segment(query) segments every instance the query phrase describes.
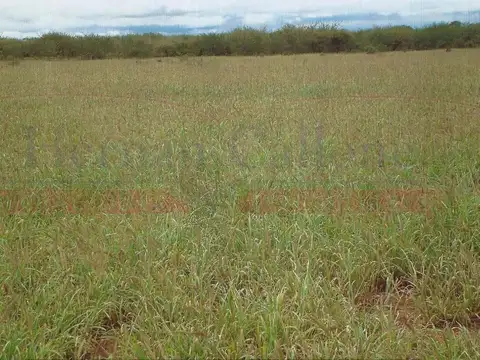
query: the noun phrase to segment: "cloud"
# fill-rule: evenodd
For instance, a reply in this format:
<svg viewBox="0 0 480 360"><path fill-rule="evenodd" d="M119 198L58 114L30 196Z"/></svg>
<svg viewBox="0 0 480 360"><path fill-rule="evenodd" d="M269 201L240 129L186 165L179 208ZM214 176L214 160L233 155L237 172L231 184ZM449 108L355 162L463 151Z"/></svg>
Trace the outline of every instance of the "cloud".
<svg viewBox="0 0 480 360"><path fill-rule="evenodd" d="M0 5L0 36L16 38L37 36L49 31L57 31L69 33L93 33L104 34L115 31L119 33L138 32L191 33L228 31L241 26L264 27L274 29L286 23L299 24L317 22L335 22L346 28L370 27L374 25L404 24L416 26L441 21L458 21L480 22L480 4L474 9L472 0L398 0L394 1L366 0L304 0L295 2L284 0L215 0L82 0L16 0Z"/></svg>
<svg viewBox="0 0 480 360"><path fill-rule="evenodd" d="M251 14L247 14L243 17L242 21L244 25L249 26L255 26L262 25L270 23L275 20L275 16L273 14L259 13L253 13Z"/></svg>

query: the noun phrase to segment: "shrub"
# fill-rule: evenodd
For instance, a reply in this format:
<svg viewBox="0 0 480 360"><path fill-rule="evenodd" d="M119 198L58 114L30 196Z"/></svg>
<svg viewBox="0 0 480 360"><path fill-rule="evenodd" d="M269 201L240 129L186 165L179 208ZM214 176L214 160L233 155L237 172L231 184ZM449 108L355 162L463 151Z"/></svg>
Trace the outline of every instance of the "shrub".
<svg viewBox="0 0 480 360"><path fill-rule="evenodd" d="M20 59L11 55L8 55L5 59L8 65L14 67L20 65Z"/></svg>
<svg viewBox="0 0 480 360"><path fill-rule="evenodd" d="M286 25L277 30L270 32L265 29L239 28L227 33L215 34L185 35L166 36L157 34L114 36L101 36L95 35L75 36L59 33L50 33L37 38L21 40L0 38L0 59L10 55L19 58L33 57L38 58L67 58L100 59L116 57L121 58L134 58L186 56L265 55L284 54L350 52L364 51L370 54L386 51L419 50L457 48L470 48L480 46L480 24L470 24L453 22L434 24L416 29L406 26L375 27L367 30L349 31L341 29L337 26L321 25L300 26Z"/></svg>

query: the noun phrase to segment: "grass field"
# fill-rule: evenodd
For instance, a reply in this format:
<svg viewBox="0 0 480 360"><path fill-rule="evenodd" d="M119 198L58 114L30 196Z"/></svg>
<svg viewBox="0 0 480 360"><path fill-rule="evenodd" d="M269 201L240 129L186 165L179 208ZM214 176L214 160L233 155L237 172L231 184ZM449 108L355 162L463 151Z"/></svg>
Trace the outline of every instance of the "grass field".
<svg viewBox="0 0 480 360"><path fill-rule="evenodd" d="M0 348L4 358L142 358L167 357L252 358L478 358L480 354L480 126L479 49L451 51L227 58L187 58L154 60L34 61L0 64L1 159L0 164Z"/></svg>

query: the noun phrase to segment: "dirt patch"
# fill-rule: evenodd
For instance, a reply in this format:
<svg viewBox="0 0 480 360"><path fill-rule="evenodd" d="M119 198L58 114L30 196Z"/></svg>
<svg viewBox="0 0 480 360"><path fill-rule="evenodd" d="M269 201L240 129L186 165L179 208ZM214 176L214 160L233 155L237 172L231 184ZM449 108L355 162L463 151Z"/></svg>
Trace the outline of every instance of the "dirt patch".
<svg viewBox="0 0 480 360"><path fill-rule="evenodd" d="M364 311L369 311L378 306L389 308L394 316L396 324L401 327L412 329L418 324L421 319L421 315L414 305L414 292L415 286L413 282L404 275L397 273L393 273L393 283L390 289L388 287L388 282L386 278L382 277L377 277L373 282L368 291L359 295L355 298L355 305Z"/></svg>
<svg viewBox="0 0 480 360"><path fill-rule="evenodd" d="M413 295L414 285L407 277L398 273L393 273L393 285L391 291L388 291L388 280L383 277L377 277L373 282L367 292L361 294L355 298L355 304L360 307L366 309L379 304L386 300L387 295L394 295L398 296L409 297Z"/></svg>
<svg viewBox="0 0 480 360"><path fill-rule="evenodd" d="M100 322L100 326L94 328L88 337L88 345L80 351L80 355L78 358L74 356L69 356L70 359L88 360L99 359L107 359L110 357L115 358L118 346L118 340L115 333L124 326L132 323L134 319L133 313L132 313L122 309L120 310L112 310L107 313Z"/></svg>
<svg viewBox="0 0 480 360"><path fill-rule="evenodd" d="M115 354L117 347L117 339L112 337L113 338L108 338L94 339L92 342L92 348L91 352L87 352L82 358L82 360L93 359L108 359L110 356Z"/></svg>
<svg viewBox="0 0 480 360"><path fill-rule="evenodd" d="M457 329L462 327L466 328L470 330L480 330L480 314L473 313L475 314L469 314L465 316L459 317L447 317L438 319L434 321L430 326L437 329Z"/></svg>
<svg viewBox="0 0 480 360"><path fill-rule="evenodd" d="M387 279L380 277L375 279L369 289L365 292L358 295L355 299L355 305L360 309L364 311L371 311L380 307L388 309L392 312L397 326L408 329L414 332L427 329L436 330L441 330L443 335L447 331L453 331L454 336L458 334L460 328L478 331L480 330L480 313L475 313L465 314L454 317L436 317L433 320L428 318L415 303L415 285L409 278L404 275L398 274L393 274L393 282L389 290Z"/></svg>

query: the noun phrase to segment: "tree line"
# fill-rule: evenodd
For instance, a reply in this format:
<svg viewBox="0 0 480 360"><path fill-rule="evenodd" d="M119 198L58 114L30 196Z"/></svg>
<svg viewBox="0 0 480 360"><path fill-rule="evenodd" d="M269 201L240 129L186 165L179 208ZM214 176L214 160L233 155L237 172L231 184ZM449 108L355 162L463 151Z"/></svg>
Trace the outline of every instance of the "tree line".
<svg viewBox="0 0 480 360"><path fill-rule="evenodd" d="M45 34L40 37L23 39L0 38L0 59L43 58L69 58L88 59L193 56L263 55L311 53L362 52L372 53L377 52L480 47L480 23L463 23L457 21L449 23L437 23L419 28L414 28L407 26L391 26L349 31L334 25L319 25L301 26L287 25L275 31L245 27L236 29L230 32L193 35L163 35L155 33L117 36L103 36L95 35L73 36L56 32Z"/></svg>

